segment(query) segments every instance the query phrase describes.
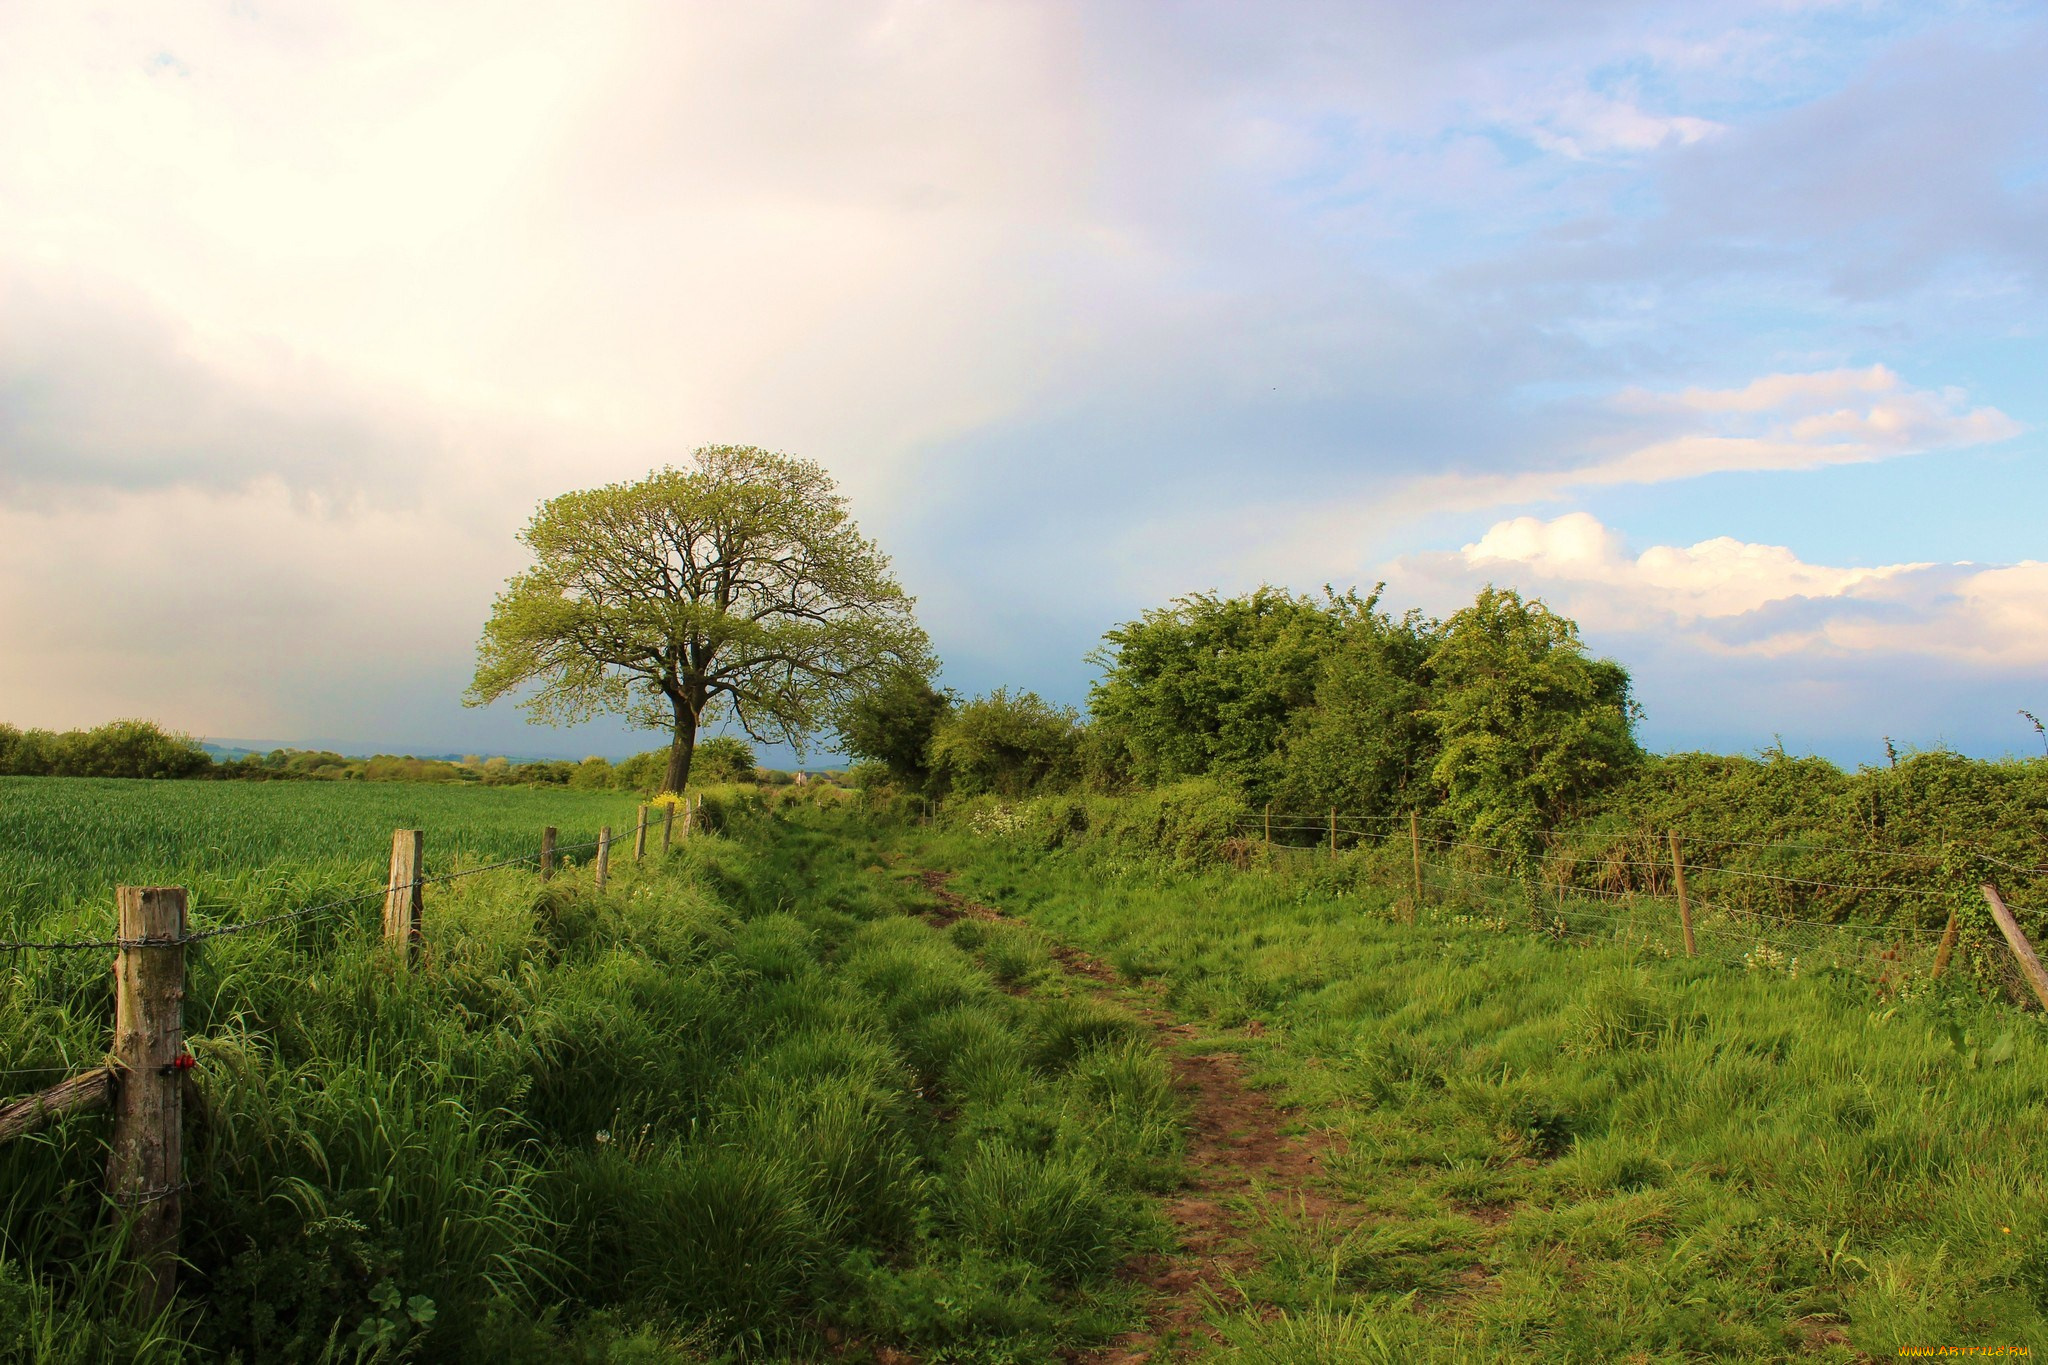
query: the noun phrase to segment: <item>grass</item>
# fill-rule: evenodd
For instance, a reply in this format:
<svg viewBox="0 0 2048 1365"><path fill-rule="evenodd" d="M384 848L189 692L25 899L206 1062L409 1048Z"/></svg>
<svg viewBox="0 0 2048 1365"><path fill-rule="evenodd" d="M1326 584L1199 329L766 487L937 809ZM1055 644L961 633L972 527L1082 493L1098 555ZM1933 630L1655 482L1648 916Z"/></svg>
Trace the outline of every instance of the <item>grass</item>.
<svg viewBox="0 0 2048 1365"><path fill-rule="evenodd" d="M1691 960L1616 943L1554 942L1481 911L1418 927L1402 924L1394 894L1362 884L1341 895L1287 872L1178 871L1081 838L1060 851L998 832L899 829L884 837L919 863L961 869L960 887L1158 987L1166 1005L1244 1053L1256 1079L1339 1140L1329 1179L1353 1216L1318 1224L1270 1213L1259 1231L1265 1266L1249 1290L1277 1312L1223 1317L1230 1358L1262 1361L1485 1360L1515 1361L1850 1360L1892 1356L1905 1346L2048 1344L2048 1037L2038 1019L1993 1004L1966 983L1873 983L1852 972L1780 970L1730 949Z"/></svg>
<svg viewBox="0 0 2048 1365"><path fill-rule="evenodd" d="M0 1360L365 1360L592 1361L867 1358L887 1346L933 1361L1042 1361L1134 1322L1134 1294L1111 1271L1161 1236L1148 1193L1173 1181L1180 1128L1162 1064L1107 1007L1070 998L1056 974L1013 962L1005 986L973 937L921 919L925 893L866 866L854 844L736 796L725 803L726 837L696 837L659 866L615 853L613 883L600 895L579 875L544 884L517 867L429 889L423 963L406 971L376 944L376 906L203 943L189 950L186 1020L202 1102L188 1120L183 1291L167 1319L131 1325L118 1272L120 1229L99 1194L106 1119L85 1114L0 1149ZM14 929L105 932L103 890L114 881L191 880L223 919L381 879L390 826L417 822L436 847L483 859L526 849L539 825L625 827L631 798L560 793L35 781L1 787L11 831L32 829L37 863L4 862ZM10 1069L88 1064L106 1047L110 1009L105 952L21 955L1 964L0 1055ZM6 1095L50 1083L35 1075L5 1079Z"/></svg>
<svg viewBox="0 0 2048 1365"><path fill-rule="evenodd" d="M441 784L309 782L273 783L0 777L0 938L11 937L30 926L95 936L112 923L112 895L115 885L183 885L191 892L194 917L247 917L383 884L393 828L424 829L429 873L538 853L542 826L555 825L564 847L589 843L604 825L629 836L637 799L629 793L558 788L464 788Z"/></svg>

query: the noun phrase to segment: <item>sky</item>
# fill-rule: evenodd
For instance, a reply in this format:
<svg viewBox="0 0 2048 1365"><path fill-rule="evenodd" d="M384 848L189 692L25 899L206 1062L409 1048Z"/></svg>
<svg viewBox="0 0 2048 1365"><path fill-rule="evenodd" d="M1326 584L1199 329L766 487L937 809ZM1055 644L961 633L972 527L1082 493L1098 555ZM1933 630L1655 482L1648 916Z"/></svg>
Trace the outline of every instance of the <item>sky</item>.
<svg viewBox="0 0 2048 1365"><path fill-rule="evenodd" d="M524 563L515 533L546 496L642 475L707 443L757 444L822 462L894 564L959 692L1005 685L1084 705L1102 632L1187 592L1386 584L1386 605L1447 615L1489 582L1543 598L1634 674L1651 748L1753 752L1773 742L1855 763L1940 744L1991 757L2041 743L2018 711L2048 708L2048 5L2037 3L1348 3L905 2L340 5L0 3L0 720L56 728L140 715L197 735L425 751L624 755L659 741L606 723L557 732L459 702L493 595Z"/></svg>

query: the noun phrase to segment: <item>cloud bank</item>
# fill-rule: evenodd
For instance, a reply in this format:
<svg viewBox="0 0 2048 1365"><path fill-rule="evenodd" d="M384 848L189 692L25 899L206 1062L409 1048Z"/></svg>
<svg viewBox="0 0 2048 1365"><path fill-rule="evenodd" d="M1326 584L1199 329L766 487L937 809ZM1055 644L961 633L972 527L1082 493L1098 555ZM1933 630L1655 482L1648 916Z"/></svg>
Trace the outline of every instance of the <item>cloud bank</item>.
<svg viewBox="0 0 2048 1365"><path fill-rule="evenodd" d="M1541 11L1513 3L1192 5L845 3L362 6L303 15L217 0L167 10L26 6L0 11L0 623L21 647L0 660L0 717L63 726L136 711L211 734L348 734L442 747L632 748L635 736L546 736L454 705L492 591L519 563L511 534L542 497L637 474L708 441L746 440L823 460L903 571L959 687L1015 682L1079 701L1088 647L1106 626L1180 591L1372 579L1392 559L1421 577L1480 571L1449 546L1491 544L1497 570L1563 573L1565 534L1487 529L1575 510L1670 548L1671 564L1602 550L1557 583L1635 612L1698 660L1767 660L1787 708L1813 707L1802 682L1882 654L2003 661L1995 630L2025 627L2039 476L2048 191L2048 21L1995 7L1605 4ZM1785 532L1757 525L1769 479L1815 509ZM1686 702L1731 743L1761 722L1708 696ZM1821 510L1838 498L1883 511L1853 545Z"/></svg>

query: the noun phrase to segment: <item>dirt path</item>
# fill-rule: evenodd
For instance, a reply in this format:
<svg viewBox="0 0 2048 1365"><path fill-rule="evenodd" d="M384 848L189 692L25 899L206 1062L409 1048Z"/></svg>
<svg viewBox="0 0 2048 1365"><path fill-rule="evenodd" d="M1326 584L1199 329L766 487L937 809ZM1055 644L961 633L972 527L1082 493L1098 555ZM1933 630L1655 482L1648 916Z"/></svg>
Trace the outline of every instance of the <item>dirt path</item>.
<svg viewBox="0 0 2048 1365"><path fill-rule="evenodd" d="M1156 1005L1132 1001L1120 993L1116 972L1099 958L1070 947L1055 945L1051 950L1064 969L1138 1014L1153 1030L1189 1112L1188 1180L1163 1209L1176 1231L1180 1249L1174 1256L1142 1258L1125 1269L1127 1274L1151 1287L1156 1296L1146 1328L1074 1359L1092 1365L1130 1365L1176 1354L1206 1333L1205 1311L1212 1301L1235 1307L1245 1303L1232 1281L1240 1281L1259 1264L1248 1238L1255 1220L1240 1207L1251 1200L1317 1218L1328 1217L1336 1206L1319 1188L1329 1142L1322 1134L1283 1135L1284 1111L1264 1095L1245 1086L1241 1059L1233 1054L1199 1051L1196 1030ZM941 902L930 918L943 925L962 918L1004 919L998 910L972 902L949 889L947 872L921 871L921 882Z"/></svg>

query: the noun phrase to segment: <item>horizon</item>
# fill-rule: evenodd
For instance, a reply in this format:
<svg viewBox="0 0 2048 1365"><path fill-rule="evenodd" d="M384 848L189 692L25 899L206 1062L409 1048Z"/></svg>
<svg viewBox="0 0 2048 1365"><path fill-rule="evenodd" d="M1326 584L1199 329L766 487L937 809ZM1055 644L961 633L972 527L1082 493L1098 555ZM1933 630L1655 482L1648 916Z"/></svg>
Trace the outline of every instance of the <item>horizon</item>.
<svg viewBox="0 0 2048 1365"><path fill-rule="evenodd" d="M1553 14L1507 4L1222 6L849 4L357 7L291 16L215 0L169 12L20 7L0 27L0 632L0 721L63 730L139 714L189 734L345 734L369 750L624 756L658 746L619 723L533 727L512 706L462 707L482 621L523 556L514 535L543 498L636 476L713 442L746 441L821 462L898 570L956 692L1019 687L1082 709L1101 633L1188 592L1388 584L1387 605L1446 615L1489 581L1544 599L1633 675L1648 750L1815 753L1848 767L1881 764L1885 747L2026 758L2038 740L2020 710L2048 711L2048 571L2036 509L2048 500L2048 14L2035 4L1609 4Z"/></svg>

